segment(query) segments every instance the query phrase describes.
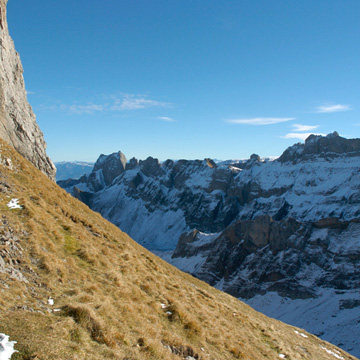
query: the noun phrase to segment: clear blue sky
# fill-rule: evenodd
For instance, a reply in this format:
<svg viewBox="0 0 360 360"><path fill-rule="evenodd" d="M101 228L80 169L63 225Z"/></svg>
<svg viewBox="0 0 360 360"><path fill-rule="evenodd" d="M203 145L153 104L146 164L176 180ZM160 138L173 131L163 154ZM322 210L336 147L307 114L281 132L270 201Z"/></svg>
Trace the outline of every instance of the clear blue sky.
<svg viewBox="0 0 360 360"><path fill-rule="evenodd" d="M190 159L210 157L219 159L246 158L255 152L261 156L278 156L289 146L305 137L307 133L327 134L336 130L344 137L360 137L360 0L166 0L8 0L8 18L10 33L21 57L28 96L48 145L48 154L54 161L69 160L95 161L100 153L108 154L120 150L129 158L133 156L143 159L150 155L161 160L185 158Z"/></svg>

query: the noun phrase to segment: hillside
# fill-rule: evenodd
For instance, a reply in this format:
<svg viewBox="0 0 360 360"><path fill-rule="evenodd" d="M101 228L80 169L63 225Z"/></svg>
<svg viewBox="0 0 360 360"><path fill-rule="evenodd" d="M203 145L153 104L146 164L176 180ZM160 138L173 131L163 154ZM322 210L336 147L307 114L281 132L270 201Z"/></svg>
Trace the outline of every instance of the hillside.
<svg viewBox="0 0 360 360"><path fill-rule="evenodd" d="M341 350L305 332L264 316L232 297L176 269L138 245L120 230L61 189L1 140L0 157L1 225L0 300L0 331L10 336L10 340L18 341L15 347L19 352L13 355L13 359L176 359L186 358L191 359L276 359L280 358L297 359L356 359ZM8 205L11 199L18 199L19 208L10 209ZM54 305L48 305L49 296L54 300Z"/></svg>

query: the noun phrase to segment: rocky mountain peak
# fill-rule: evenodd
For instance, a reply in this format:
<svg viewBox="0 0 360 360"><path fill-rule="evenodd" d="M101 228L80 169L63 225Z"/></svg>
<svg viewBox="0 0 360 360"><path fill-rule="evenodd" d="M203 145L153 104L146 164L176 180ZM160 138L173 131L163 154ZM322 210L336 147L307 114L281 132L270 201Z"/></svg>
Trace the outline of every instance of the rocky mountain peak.
<svg viewBox="0 0 360 360"><path fill-rule="evenodd" d="M162 173L159 160L150 156L145 160L141 160L139 161L139 165L143 173L147 176L156 176L161 174Z"/></svg>
<svg viewBox="0 0 360 360"><path fill-rule="evenodd" d="M295 163L312 159L316 157L325 158L331 158L343 156L345 155L351 157L360 155L360 139L348 139L341 137L336 131L326 136L316 135L311 135L305 140L304 144L298 143L286 149L283 154L279 157L278 161L283 162L291 162Z"/></svg>
<svg viewBox="0 0 360 360"><path fill-rule="evenodd" d="M137 159L134 157L132 158L131 158L129 162L126 165L126 170L131 170L137 167L139 163Z"/></svg>
<svg viewBox="0 0 360 360"><path fill-rule="evenodd" d="M120 151L107 155L101 154L95 164L93 170L89 176L88 180L93 190L97 191L111 184L114 179L125 171L127 160L124 154Z"/></svg>
<svg viewBox="0 0 360 360"><path fill-rule="evenodd" d="M46 144L42 133L36 122L35 116L29 103L28 102L24 83L23 70L19 55L16 51L12 40L8 31L8 26L6 18L6 10L7 0L0 0L0 71L0 137L16 149L22 155L29 160L38 168L53 180L55 179L56 168L52 162L46 154Z"/></svg>

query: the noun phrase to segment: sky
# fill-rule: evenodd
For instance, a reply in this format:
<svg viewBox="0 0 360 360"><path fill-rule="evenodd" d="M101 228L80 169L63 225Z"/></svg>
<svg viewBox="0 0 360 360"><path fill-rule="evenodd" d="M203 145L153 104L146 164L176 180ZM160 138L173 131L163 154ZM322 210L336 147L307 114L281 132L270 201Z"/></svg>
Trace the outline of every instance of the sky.
<svg viewBox="0 0 360 360"><path fill-rule="evenodd" d="M160 159L244 159L255 153L263 157L279 156L289 146L302 141L311 133L324 135L335 131L347 138L360 137L360 0L354 0L91 0L9 0L7 9L10 34L21 57L28 98L47 143L47 152L53 161L95 161L99 155L121 151L129 158L146 159L149 155Z"/></svg>

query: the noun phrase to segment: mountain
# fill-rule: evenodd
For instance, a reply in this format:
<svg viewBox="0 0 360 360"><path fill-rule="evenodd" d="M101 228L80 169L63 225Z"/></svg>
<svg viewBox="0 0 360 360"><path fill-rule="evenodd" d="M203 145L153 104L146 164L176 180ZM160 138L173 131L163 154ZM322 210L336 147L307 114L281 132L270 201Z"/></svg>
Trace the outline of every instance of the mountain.
<svg viewBox="0 0 360 360"><path fill-rule="evenodd" d="M277 220L292 218L301 221L316 221L329 217L336 217L342 220L350 220L358 217L360 213L360 199L358 193L360 158L352 146L360 148L359 139L345 139L336 133L325 136L311 136L302 144L296 144L285 151L281 157L273 161L268 160L262 161L259 156L253 154L249 160L236 163L218 165L210 159L200 160L168 160L162 163L151 157L143 161L133 158L128 162L121 152L100 156L91 174L80 179L58 182L61 186L79 197L86 197L88 205L129 234L141 244L152 250L174 250L181 235L194 229L208 233L221 232L234 221L253 219L261 215L270 215ZM350 148L343 151L334 149L331 144L346 143ZM132 225L137 218L141 225Z"/></svg>
<svg viewBox="0 0 360 360"><path fill-rule="evenodd" d="M81 176L89 174L92 171L94 164L93 162L88 162L76 161L70 162L64 161L62 162L56 162L54 163L56 167L57 171L56 174L56 179L57 181L61 180L65 180L71 178L75 179L79 179Z"/></svg>
<svg viewBox="0 0 360 360"><path fill-rule="evenodd" d="M355 359L354 357L304 331L266 317L236 299L176 269L137 244L118 228L61 189L0 139L0 187L1 193L0 206L2 214L0 225L0 331L9 336L11 341L16 341L17 359L203 359L276 359L281 358L304 359Z"/></svg>
<svg viewBox="0 0 360 360"><path fill-rule="evenodd" d="M0 54L1 58L0 67L0 137L10 144L21 154L52 179L55 180L56 168L50 159L46 154L46 144L42 133L36 122L35 116L29 103L28 102L24 83L23 70L19 55L16 51L12 40L9 35L6 14L6 10L7 0L0 0Z"/></svg>
<svg viewBox="0 0 360 360"><path fill-rule="evenodd" d="M167 161L161 164L158 160L150 157L142 162L132 158L128 163L121 152L100 157L91 174L80 179L59 183L76 197L126 232L138 242L181 269L255 306L258 310L267 309L267 314L295 323L327 339L360 356L360 347L355 337L359 316L360 297L357 291L360 281L360 252L359 229L360 207L360 139L343 139L336 132L327 136L311 136L302 144L296 144L288 149L276 160L263 160L255 153L249 160L226 164L216 164L212 159ZM330 317L321 316L321 322L316 320L320 311ZM292 317L296 305L298 318Z"/></svg>

